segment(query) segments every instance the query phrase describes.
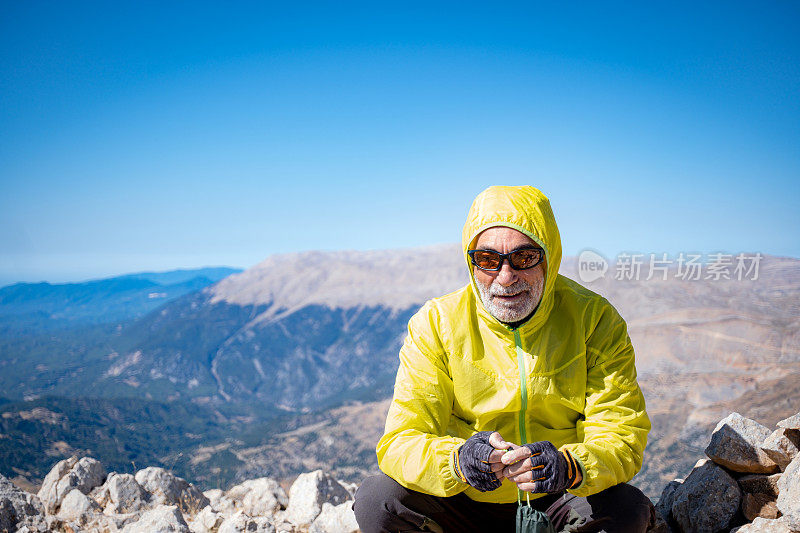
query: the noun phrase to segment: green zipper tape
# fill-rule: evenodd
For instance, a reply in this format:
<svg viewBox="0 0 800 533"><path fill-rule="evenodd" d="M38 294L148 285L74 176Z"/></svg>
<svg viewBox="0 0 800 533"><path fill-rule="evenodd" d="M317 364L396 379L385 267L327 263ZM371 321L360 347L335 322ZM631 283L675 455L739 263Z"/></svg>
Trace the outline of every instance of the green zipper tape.
<svg viewBox="0 0 800 533"><path fill-rule="evenodd" d="M525 358L525 351L522 349L520 336L518 330L514 329L514 334L519 371L521 388L521 408L519 414L519 423L521 440L520 444L523 445L527 443L526 427L525 418L525 414L527 407L527 386Z"/></svg>
<svg viewBox="0 0 800 533"><path fill-rule="evenodd" d="M527 443L527 434L526 429L525 414L527 407L527 386L525 358L525 353L521 345L521 339L518 330L513 329L519 370L521 389L521 408L519 414L519 421L520 435L521 439L520 444L523 445ZM517 494L518 505L521 505L521 490L518 489ZM528 505L530 505L530 493L525 493Z"/></svg>

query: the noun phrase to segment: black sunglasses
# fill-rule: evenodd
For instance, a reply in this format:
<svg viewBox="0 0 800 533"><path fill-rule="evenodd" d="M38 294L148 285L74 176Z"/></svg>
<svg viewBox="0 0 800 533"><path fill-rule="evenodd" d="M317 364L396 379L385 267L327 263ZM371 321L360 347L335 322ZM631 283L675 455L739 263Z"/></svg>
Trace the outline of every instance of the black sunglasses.
<svg viewBox="0 0 800 533"><path fill-rule="evenodd" d="M507 258L512 269L519 270L524 270L532 268L541 263L545 257L544 250L540 248L521 248L505 254L489 250L469 250L467 252L471 259L472 264L482 270L491 271L500 271L504 262Z"/></svg>

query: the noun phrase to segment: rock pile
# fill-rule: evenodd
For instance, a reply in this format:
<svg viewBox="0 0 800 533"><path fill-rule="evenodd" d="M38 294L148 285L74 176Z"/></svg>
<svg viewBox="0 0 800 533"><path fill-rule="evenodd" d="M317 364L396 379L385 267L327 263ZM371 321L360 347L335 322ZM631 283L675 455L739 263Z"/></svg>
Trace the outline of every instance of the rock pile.
<svg viewBox="0 0 800 533"><path fill-rule="evenodd" d="M358 533L358 527L352 509L355 486L343 483L320 470L300 475L287 494L276 480L265 478L248 480L226 491L215 489L202 492L190 483L161 468L149 467L132 474L107 473L100 462L90 457L72 457L56 464L45 478L37 495L26 493L0 475L0 533L8 532L185 533ZM699 461L686 478L673 480L665 487L656 507L658 518L650 533L771 533L800 533L800 413L779 423L774 431L735 412L717 424L705 453L707 458Z"/></svg>
<svg viewBox="0 0 800 533"><path fill-rule="evenodd" d="M300 475L290 489L288 496L276 480L265 478L248 480L224 492L218 489L202 492L190 483L161 468L149 467L132 474L107 473L100 462L90 457L74 457L58 462L47 475L37 496L23 491L0 475L0 532L129 533L355 533L359 531L352 509L352 499L355 487L338 481L320 470Z"/></svg>
<svg viewBox="0 0 800 533"><path fill-rule="evenodd" d="M718 423L705 450L707 458L699 461L685 479L676 479L665 487L656 506L658 516L656 525L649 531L660 533L678 532L689 533L719 532L756 533L781 533L800 532L800 417L800 413L779 423L774 431L737 413L733 413Z"/></svg>

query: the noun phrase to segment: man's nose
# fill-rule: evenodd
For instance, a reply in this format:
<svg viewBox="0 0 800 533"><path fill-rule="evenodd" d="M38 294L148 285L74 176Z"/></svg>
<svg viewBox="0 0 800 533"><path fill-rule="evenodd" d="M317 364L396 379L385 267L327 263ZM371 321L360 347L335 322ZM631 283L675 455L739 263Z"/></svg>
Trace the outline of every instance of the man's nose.
<svg viewBox="0 0 800 533"><path fill-rule="evenodd" d="M507 260L506 260L499 271L497 276L496 281L503 286L509 286L517 281L517 272L512 268Z"/></svg>

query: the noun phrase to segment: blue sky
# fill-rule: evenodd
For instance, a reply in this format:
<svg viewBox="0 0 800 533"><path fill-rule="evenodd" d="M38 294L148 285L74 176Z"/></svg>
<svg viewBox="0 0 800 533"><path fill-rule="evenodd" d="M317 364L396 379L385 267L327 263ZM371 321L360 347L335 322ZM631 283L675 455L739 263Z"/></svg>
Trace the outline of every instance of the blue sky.
<svg viewBox="0 0 800 533"><path fill-rule="evenodd" d="M800 257L800 36L800 4L789 1L757 3L574 3L562 8L525 4L411 3L380 8L381 3L281 3L1 2L0 7L0 282L78 280L136 271L219 265L249 267L271 254L312 249L381 249L457 241L471 198L491 184L534 184L551 198L567 255L589 247L611 256L619 252L748 251Z"/></svg>

